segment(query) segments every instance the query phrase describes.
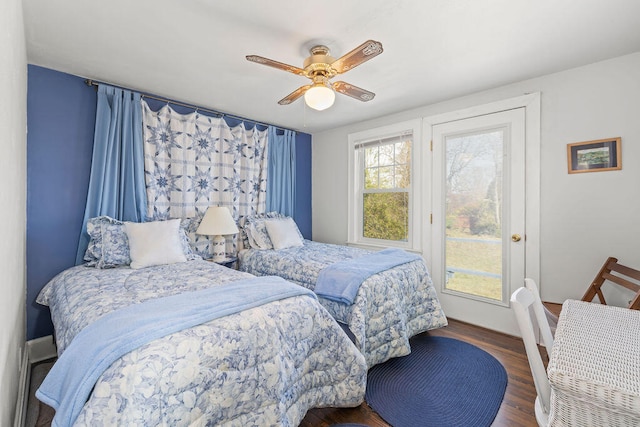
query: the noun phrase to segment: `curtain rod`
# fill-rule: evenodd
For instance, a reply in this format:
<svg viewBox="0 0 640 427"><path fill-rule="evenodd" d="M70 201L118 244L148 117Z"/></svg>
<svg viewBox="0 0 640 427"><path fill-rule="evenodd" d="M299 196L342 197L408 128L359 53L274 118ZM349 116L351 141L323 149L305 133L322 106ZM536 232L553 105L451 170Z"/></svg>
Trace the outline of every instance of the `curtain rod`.
<svg viewBox="0 0 640 427"><path fill-rule="evenodd" d="M148 98L169 104L173 104L188 108L192 108L196 111L205 111L216 115L220 118L227 117L245 122L249 122L257 125L261 125L267 127L272 126L279 130L285 130L285 128L280 127L244 118L239 116L233 115L210 109L165 98L149 94L141 93L141 98ZM127 90L135 91L135 90L91 79L85 79L85 83L89 86L94 86L97 91L98 84L103 84L112 86ZM295 130L287 129L292 131L297 133Z"/></svg>

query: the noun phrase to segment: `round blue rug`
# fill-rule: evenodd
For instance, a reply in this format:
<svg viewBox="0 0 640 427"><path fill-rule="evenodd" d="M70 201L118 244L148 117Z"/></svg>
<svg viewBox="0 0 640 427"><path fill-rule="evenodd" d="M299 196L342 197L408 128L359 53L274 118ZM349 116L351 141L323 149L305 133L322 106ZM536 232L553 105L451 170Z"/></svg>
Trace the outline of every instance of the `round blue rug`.
<svg viewBox="0 0 640 427"><path fill-rule="evenodd" d="M507 383L507 374L500 362L488 353L475 346L455 339L443 337L435 337L424 334L411 339L411 355L392 359L369 370L367 381L366 401L383 419L394 427L433 426L443 427L454 426L490 426L495 418L503 399Z"/></svg>

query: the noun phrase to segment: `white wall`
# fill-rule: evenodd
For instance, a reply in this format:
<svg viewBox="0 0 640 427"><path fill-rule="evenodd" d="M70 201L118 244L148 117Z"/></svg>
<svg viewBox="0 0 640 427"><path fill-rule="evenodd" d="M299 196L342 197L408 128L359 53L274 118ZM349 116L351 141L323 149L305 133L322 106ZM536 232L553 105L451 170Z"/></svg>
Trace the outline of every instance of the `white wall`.
<svg viewBox="0 0 640 427"><path fill-rule="evenodd" d="M7 426L12 425L14 416L18 385L19 349L24 349L25 334L26 280L25 270L26 246L26 110L27 66L22 7L21 0L3 0L0 4L0 91L2 98L0 105L0 180L2 186L0 193L0 283L0 364L0 425Z"/></svg>
<svg viewBox="0 0 640 427"><path fill-rule="evenodd" d="M580 299L607 256L615 256L624 264L640 269L640 52L630 55L494 89L488 91L313 135L312 209L313 215L313 236L315 240L343 244L347 238L347 134L408 119L433 115L535 92L541 92L541 269L540 284L543 300L561 302L568 298ZM567 174L566 144L622 136L622 171L576 174ZM627 295L617 293L612 301L620 304Z"/></svg>

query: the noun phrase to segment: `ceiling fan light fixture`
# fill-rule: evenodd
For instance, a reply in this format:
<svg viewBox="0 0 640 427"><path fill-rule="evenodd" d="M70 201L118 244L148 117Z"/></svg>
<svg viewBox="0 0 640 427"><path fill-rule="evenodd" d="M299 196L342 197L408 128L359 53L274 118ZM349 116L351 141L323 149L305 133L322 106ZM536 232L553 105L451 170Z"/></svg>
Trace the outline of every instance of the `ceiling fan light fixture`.
<svg viewBox="0 0 640 427"><path fill-rule="evenodd" d="M311 79L312 83L301 86L277 102L280 105L288 105L304 95L306 105L313 109L321 111L333 106L336 92L353 98L362 102L370 101L375 97L374 93L342 81L333 82L329 81L338 74L342 74L367 61L383 52L382 44L374 40L368 40L336 60L329 55L329 48L324 45L317 45L308 49L311 55L304 60L304 68L300 68L257 55L247 55L246 60L265 65Z"/></svg>
<svg viewBox="0 0 640 427"><path fill-rule="evenodd" d="M332 106L335 100L335 93L333 89L322 83L317 83L307 90L304 95L305 103L311 108L320 111L324 110Z"/></svg>

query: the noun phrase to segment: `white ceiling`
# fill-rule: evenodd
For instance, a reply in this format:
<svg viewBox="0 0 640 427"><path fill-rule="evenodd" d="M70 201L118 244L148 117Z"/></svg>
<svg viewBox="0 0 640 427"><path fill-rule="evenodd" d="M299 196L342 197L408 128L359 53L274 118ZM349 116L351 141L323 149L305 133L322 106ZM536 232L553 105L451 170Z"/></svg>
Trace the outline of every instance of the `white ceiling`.
<svg viewBox="0 0 640 427"><path fill-rule="evenodd" d="M630 53L640 51L640 0L369 0L365 1L325 0L314 3L304 0L23 0L29 63L174 99L271 124L311 133L365 120ZM333 57L339 57L370 38L382 42L385 52L337 78L376 93L375 99L365 103L339 94L332 108L321 112L305 108L302 98L287 106L278 106L277 101L308 82L306 78L246 61L245 55L254 54L301 67L309 46L318 41L329 46Z"/></svg>

